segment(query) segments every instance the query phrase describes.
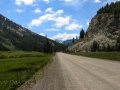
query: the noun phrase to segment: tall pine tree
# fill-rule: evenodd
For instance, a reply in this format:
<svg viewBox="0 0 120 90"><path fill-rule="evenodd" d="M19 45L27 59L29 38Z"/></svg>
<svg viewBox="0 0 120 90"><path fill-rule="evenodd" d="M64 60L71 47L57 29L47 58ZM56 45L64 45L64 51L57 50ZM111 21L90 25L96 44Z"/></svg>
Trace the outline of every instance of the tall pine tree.
<svg viewBox="0 0 120 90"><path fill-rule="evenodd" d="M37 51L37 42L35 40L33 46L33 51Z"/></svg>
<svg viewBox="0 0 120 90"><path fill-rule="evenodd" d="M83 39L85 34L84 30L83 29L80 31L80 35L79 39Z"/></svg>
<svg viewBox="0 0 120 90"><path fill-rule="evenodd" d="M75 43L75 39L73 37L72 43L73 41L73 45Z"/></svg>
<svg viewBox="0 0 120 90"><path fill-rule="evenodd" d="M46 53L50 53L51 51L50 43L48 38L47 37L46 35L46 40L44 44L44 52Z"/></svg>

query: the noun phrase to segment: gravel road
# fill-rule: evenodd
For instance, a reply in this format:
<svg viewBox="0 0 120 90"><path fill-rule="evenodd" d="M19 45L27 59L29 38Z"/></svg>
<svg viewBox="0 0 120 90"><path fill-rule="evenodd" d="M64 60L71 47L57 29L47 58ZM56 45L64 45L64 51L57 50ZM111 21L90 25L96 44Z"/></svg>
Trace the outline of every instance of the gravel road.
<svg viewBox="0 0 120 90"><path fill-rule="evenodd" d="M31 85L29 88L25 88L24 90L120 90L120 62L110 61L106 60L96 59L85 57L72 55L61 53L57 53L55 57L53 58L54 60L53 62L47 70L45 70L45 71L39 79L37 79L36 83L32 84Z"/></svg>

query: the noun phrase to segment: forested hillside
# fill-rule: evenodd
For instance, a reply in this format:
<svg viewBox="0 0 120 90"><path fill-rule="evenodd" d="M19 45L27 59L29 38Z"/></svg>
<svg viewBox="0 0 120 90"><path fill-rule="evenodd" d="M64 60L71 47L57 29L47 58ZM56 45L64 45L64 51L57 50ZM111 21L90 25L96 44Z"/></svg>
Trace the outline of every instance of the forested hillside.
<svg viewBox="0 0 120 90"><path fill-rule="evenodd" d="M12 50L17 51L15 50L30 51L34 51L32 50L39 51L46 51L47 47L51 48L50 49L49 53L50 52L55 51L59 51L63 49L64 46L61 44L52 40L48 39L47 38L47 37L42 36L30 31L31 30L29 30L25 28L20 25L19 25L3 16L4 15L0 15L0 51L4 51L8 50L6 51ZM45 46L48 45L50 46Z"/></svg>

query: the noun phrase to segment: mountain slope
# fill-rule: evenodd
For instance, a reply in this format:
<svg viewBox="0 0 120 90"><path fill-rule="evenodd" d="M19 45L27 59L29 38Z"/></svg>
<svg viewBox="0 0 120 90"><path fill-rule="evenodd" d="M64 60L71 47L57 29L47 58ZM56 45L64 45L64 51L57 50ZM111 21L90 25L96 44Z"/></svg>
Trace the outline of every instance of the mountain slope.
<svg viewBox="0 0 120 90"><path fill-rule="evenodd" d="M3 16L4 15L0 15L0 51L3 50L1 51L6 50L19 50L28 51L32 51L35 44L37 44L36 47L37 47L37 51L43 51L44 47L44 44L46 40L46 37L44 37L33 32L32 32L29 30L25 28L20 25L19 25ZM62 44L61 44L49 39L49 42L53 43L51 44L56 44L57 48L56 46L57 50L61 50L62 48ZM52 46L52 49L54 49L54 46Z"/></svg>
<svg viewBox="0 0 120 90"><path fill-rule="evenodd" d="M102 51L109 46L111 47L113 51L115 51L117 47L115 46L118 44L120 45L119 43L116 43L118 38L120 35L120 12L118 12L120 9L120 2L115 2L117 3L106 4L106 6L102 7L92 19L88 28L86 32L84 40L81 41L69 47L68 50L72 52L78 52L82 51L83 52L87 52L91 51L91 50L93 46L93 42L96 41L98 43L99 51Z"/></svg>

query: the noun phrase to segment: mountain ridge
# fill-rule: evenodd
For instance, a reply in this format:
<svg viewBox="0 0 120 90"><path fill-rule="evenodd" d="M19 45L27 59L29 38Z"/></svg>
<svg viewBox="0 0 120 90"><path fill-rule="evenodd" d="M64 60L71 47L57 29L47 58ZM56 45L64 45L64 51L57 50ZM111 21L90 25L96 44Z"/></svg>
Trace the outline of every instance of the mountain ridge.
<svg viewBox="0 0 120 90"><path fill-rule="evenodd" d="M37 43L37 51L42 51L43 53L44 49L44 45L47 38L48 37L45 37L33 32L28 29L25 28L18 24L17 24L11 20L10 20L2 15L0 13L0 51L5 51L3 50L7 51L5 50L10 51L8 50L17 51L15 50L20 51L18 50L27 51L32 51L35 44L36 41ZM57 45L57 51L61 50L63 45L59 43L49 39L48 38L49 42L53 43ZM50 46L52 47L53 50L54 48L54 46Z"/></svg>

